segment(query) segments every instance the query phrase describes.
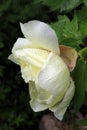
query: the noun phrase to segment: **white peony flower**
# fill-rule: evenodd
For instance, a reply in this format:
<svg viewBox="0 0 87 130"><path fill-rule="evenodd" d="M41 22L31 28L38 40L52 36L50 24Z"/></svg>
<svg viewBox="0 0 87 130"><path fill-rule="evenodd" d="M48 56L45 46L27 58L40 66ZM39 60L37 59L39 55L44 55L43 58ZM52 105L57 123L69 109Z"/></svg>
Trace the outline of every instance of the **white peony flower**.
<svg viewBox="0 0 87 130"><path fill-rule="evenodd" d="M49 25L39 21L34 20L24 24L20 23L21 29L25 37L26 38L18 38L12 49L12 54L8 58L17 64L20 65L21 69L22 76L26 83L29 83L29 91L31 99L30 104L32 108L35 112L40 111L47 109L49 109L54 112L54 114L58 119L62 120L64 114L74 94L74 91L75 87L73 82L71 78L70 77L70 71L72 71L75 66L77 55L76 51L72 48L64 46L59 46L57 37L54 31Z"/></svg>

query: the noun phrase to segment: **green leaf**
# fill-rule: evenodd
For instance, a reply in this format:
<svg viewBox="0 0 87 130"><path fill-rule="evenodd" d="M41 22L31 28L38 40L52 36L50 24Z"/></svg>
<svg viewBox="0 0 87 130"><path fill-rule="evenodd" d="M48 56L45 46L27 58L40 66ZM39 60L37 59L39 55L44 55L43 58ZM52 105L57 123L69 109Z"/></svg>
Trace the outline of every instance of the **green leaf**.
<svg viewBox="0 0 87 130"><path fill-rule="evenodd" d="M79 55L82 56L80 57L87 61L87 47L85 47L85 48L79 51Z"/></svg>
<svg viewBox="0 0 87 130"><path fill-rule="evenodd" d="M77 63L77 65L74 71L74 78L76 89L75 89L74 104L74 108L77 110L79 110L82 105L84 101L85 92L87 88L87 62L86 62L82 59L80 58Z"/></svg>
<svg viewBox="0 0 87 130"><path fill-rule="evenodd" d="M86 126L87 126L87 117L79 121L79 125Z"/></svg>
<svg viewBox="0 0 87 130"><path fill-rule="evenodd" d="M75 8L81 4L82 2L82 0L63 0L61 7L61 12L66 11L67 12Z"/></svg>
<svg viewBox="0 0 87 130"><path fill-rule="evenodd" d="M75 15L71 22L70 20L69 20L67 16L59 16L59 18L58 22L52 24L52 26L56 33L58 37L59 43L60 44L68 45L76 48L79 48L79 44L81 44L82 43L81 36L80 32L78 28L78 21L76 16Z"/></svg>
<svg viewBox="0 0 87 130"><path fill-rule="evenodd" d="M63 29L66 24L69 20L67 16L63 15L65 16L61 16L61 14L58 19L60 19L56 22L51 24L52 27L55 31L58 37L58 38L60 45L63 38Z"/></svg>
<svg viewBox="0 0 87 130"><path fill-rule="evenodd" d="M68 38L72 38L79 39L80 37L81 36L79 31L78 30L78 21L76 16L76 14L71 22L68 20L65 27L64 28L63 33L64 37Z"/></svg>

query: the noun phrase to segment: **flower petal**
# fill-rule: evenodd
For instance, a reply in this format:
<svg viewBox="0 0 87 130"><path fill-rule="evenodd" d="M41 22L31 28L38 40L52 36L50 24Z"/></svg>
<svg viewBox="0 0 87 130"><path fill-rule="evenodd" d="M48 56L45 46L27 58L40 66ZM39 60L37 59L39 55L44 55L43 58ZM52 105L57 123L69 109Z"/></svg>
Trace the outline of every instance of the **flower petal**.
<svg viewBox="0 0 87 130"><path fill-rule="evenodd" d="M40 72L38 78L38 85L42 88L51 93L55 98L54 102L52 102L54 106L55 103L60 101L63 97L69 85L70 81L70 74L68 69L66 65L60 57L54 53L50 53L49 57L46 63Z"/></svg>
<svg viewBox="0 0 87 130"><path fill-rule="evenodd" d="M60 120L62 120L67 108L69 105L71 100L72 100L74 93L75 89L74 82L71 80L70 86L67 91L62 101L49 109L53 112L54 112L54 115Z"/></svg>
<svg viewBox="0 0 87 130"><path fill-rule="evenodd" d="M14 51L26 48L30 47L32 43L28 40L24 38L18 38L12 49L12 52L14 52Z"/></svg>
<svg viewBox="0 0 87 130"><path fill-rule="evenodd" d="M24 24L20 23L21 28L22 32L26 38L30 40L30 42L31 40L33 44L32 47L45 49L48 50L54 51L58 53L59 53L58 42L57 36L56 35L54 31L49 25L44 23L45 22L42 22L35 20L33 21L29 21L29 22Z"/></svg>
<svg viewBox="0 0 87 130"><path fill-rule="evenodd" d="M72 71L74 68L76 64L77 56L78 58L76 50L74 48L66 46L61 45L60 47L59 45L60 51L60 55L64 61L67 65L70 71Z"/></svg>

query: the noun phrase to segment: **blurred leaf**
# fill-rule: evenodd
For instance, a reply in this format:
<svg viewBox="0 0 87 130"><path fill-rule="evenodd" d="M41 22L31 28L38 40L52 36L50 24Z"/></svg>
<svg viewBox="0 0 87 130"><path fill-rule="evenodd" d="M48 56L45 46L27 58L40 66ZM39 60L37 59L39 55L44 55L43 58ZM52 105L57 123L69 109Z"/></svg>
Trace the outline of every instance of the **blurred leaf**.
<svg viewBox="0 0 87 130"><path fill-rule="evenodd" d="M84 0L84 3L87 7L87 0Z"/></svg>
<svg viewBox="0 0 87 130"><path fill-rule="evenodd" d="M82 0L63 0L61 7L61 12L64 11L68 12L69 11L75 8L81 4L82 2Z"/></svg>
<svg viewBox="0 0 87 130"><path fill-rule="evenodd" d="M76 11L76 16L77 14L78 20L79 22L83 21L87 21L87 13L84 12L87 12L87 7L83 6L82 5L82 9Z"/></svg>
<svg viewBox="0 0 87 130"><path fill-rule="evenodd" d="M1 15L1 14L9 8L11 1L12 0L6 0L8 1L4 0L2 1L4 2L0 1L0 17Z"/></svg>
<svg viewBox="0 0 87 130"><path fill-rule="evenodd" d="M77 63L77 65L74 71L74 78L76 89L75 89L74 104L74 108L77 110L79 110L84 101L85 92L87 88L87 62L86 62L82 59L80 58Z"/></svg>
<svg viewBox="0 0 87 130"><path fill-rule="evenodd" d="M42 0L35 0L34 3L38 3L44 1Z"/></svg>
<svg viewBox="0 0 87 130"><path fill-rule="evenodd" d="M87 35L87 13L86 13L87 11L87 7L82 6L84 7L80 10L78 10L76 14L77 14L79 24L79 28L80 30L82 39L86 37Z"/></svg>
<svg viewBox="0 0 87 130"><path fill-rule="evenodd" d="M63 0L54 0L56 1L52 0L35 0L38 2L43 2L43 4L50 7L52 11L53 10L59 9Z"/></svg>
<svg viewBox="0 0 87 130"><path fill-rule="evenodd" d="M81 0L55 0L55 3L54 0L37 0L34 2L41 2L45 5L50 7L52 11L53 10L60 9L61 12L65 11L68 12L80 5L83 1Z"/></svg>
<svg viewBox="0 0 87 130"><path fill-rule="evenodd" d="M51 7L52 11L53 10L59 9L63 0L55 0L55 3L54 0L43 0L43 4L44 4Z"/></svg>
<svg viewBox="0 0 87 130"><path fill-rule="evenodd" d="M79 125L83 126L87 126L87 117L79 121Z"/></svg>

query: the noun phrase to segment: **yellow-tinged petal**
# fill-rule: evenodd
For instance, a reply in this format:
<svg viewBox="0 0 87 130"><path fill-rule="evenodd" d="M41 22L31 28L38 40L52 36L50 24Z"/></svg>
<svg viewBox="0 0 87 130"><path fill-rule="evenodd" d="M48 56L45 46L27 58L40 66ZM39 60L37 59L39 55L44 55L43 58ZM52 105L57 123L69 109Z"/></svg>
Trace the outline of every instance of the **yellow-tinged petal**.
<svg viewBox="0 0 87 130"><path fill-rule="evenodd" d="M21 28L22 32L26 38L30 40L32 43L32 47L44 49L53 51L59 54L58 41L57 37L53 29L47 24L43 22L35 20L31 21L28 21L30 22L24 24L20 23Z"/></svg>
<svg viewBox="0 0 87 130"><path fill-rule="evenodd" d="M74 48L62 45L59 46L60 50L60 55L61 57L67 65L70 71L72 71L74 68L76 64L77 56L78 58L76 50Z"/></svg>

